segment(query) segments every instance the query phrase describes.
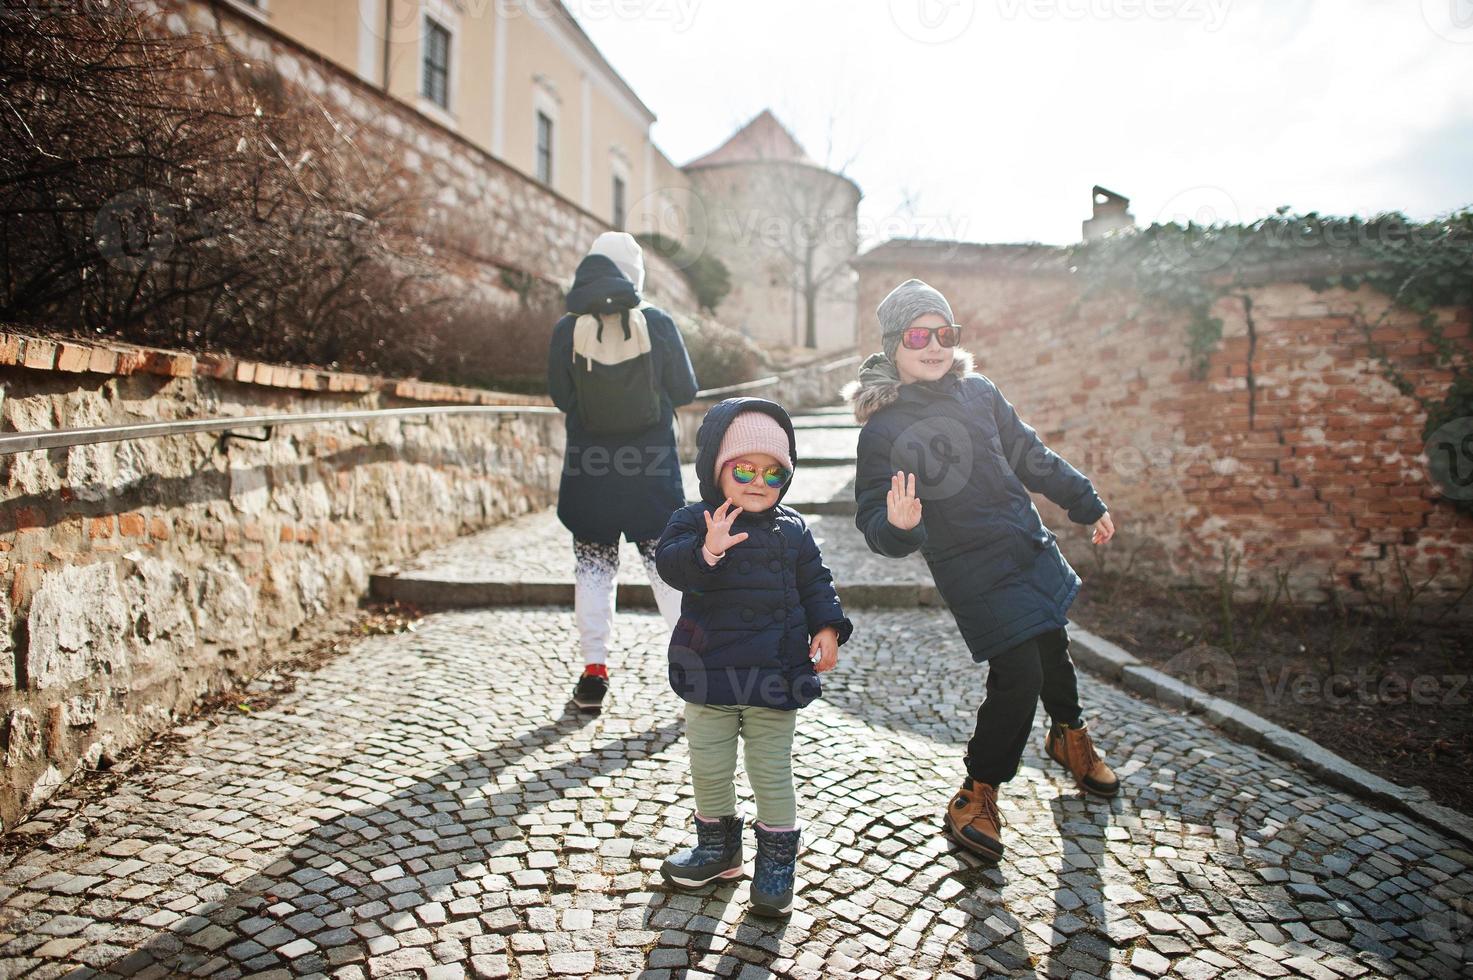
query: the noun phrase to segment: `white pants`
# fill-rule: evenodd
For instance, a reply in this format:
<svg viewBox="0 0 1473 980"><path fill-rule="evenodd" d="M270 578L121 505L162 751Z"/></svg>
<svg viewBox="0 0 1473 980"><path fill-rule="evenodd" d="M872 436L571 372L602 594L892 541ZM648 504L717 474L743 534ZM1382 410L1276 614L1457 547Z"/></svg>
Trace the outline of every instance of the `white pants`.
<svg viewBox="0 0 1473 980"><path fill-rule="evenodd" d="M606 664L614 617L617 588L616 578L620 560L618 544L606 545L575 539L575 620L580 636L580 645L587 664ZM657 606L671 631L680 617L682 595L659 578L655 563L655 548L658 538L635 543L650 580Z"/></svg>

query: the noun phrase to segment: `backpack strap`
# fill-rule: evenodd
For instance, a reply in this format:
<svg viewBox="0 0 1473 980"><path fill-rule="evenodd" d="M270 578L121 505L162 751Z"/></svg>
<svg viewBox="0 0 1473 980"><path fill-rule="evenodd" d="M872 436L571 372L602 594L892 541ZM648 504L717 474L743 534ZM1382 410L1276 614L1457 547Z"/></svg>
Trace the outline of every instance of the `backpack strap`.
<svg viewBox="0 0 1473 980"><path fill-rule="evenodd" d="M604 317L594 314L581 315L575 322L571 356L575 365L580 355L586 360L588 370L592 370L593 363L616 364L635 357L649 354L652 348L647 321L643 313L638 310L619 312L623 336L604 338Z"/></svg>

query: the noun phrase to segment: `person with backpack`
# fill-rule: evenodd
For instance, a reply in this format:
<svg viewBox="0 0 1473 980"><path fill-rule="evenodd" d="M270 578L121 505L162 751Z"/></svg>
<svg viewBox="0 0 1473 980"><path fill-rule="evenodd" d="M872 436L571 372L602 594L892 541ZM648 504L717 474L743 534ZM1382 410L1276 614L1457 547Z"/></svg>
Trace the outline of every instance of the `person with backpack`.
<svg viewBox="0 0 1473 980"><path fill-rule="evenodd" d="M672 512L686 505L674 425L674 409L694 400L698 387L686 348L673 320L664 312L642 302L644 268L641 245L626 232L600 234L578 268L566 301L567 314L555 325L549 351L548 388L553 402L565 413L566 445L556 514L573 536L575 563L575 617L585 664L572 698L579 710L599 711L609 690L607 658L614 617L621 536L635 543L647 572L658 607L672 630L679 619L681 596L660 578L655 565L655 546Z"/></svg>
<svg viewBox="0 0 1473 980"><path fill-rule="evenodd" d="M943 294L913 278L896 287L877 307L884 351L871 354L843 393L862 427L857 446L856 523L873 552L898 559L920 550L975 662L988 662L985 693L963 761L966 775L943 815L944 828L963 848L997 862L1004 854L997 796L1002 785L1016 775L1040 699L1051 721L1044 743L1044 753L1066 769L1080 790L1105 799L1119 794L1119 779L1098 753L1083 716L1075 669L1070 655L1066 613L1083 582L1056 546L1056 536L1043 524L1029 491L1040 493L1066 511L1071 522L1092 527L1092 543L1102 545L1114 535L1114 522L1090 480L1044 444L989 378L974 371L971 355L960 347L961 331Z"/></svg>

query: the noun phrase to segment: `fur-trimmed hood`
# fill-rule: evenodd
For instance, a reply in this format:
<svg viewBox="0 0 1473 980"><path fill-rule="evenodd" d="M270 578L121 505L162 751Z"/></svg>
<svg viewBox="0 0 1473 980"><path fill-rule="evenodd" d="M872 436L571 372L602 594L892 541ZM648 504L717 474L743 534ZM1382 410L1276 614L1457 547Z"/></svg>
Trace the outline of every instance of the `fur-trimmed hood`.
<svg viewBox="0 0 1473 980"><path fill-rule="evenodd" d="M852 404L856 421L863 425L879 410L891 404L898 398L901 382L895 365L883 352L877 352L867 357L861 366L858 379L847 383L841 391L841 397ZM974 371L974 357L963 348L956 347L948 374L959 379Z"/></svg>

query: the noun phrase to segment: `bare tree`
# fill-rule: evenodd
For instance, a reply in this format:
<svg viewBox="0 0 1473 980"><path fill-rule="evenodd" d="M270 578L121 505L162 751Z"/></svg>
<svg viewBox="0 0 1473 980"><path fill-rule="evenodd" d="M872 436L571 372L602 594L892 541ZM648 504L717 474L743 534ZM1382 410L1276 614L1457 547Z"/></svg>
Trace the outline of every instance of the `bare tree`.
<svg viewBox="0 0 1473 980"><path fill-rule="evenodd" d="M158 14L138 13L131 5L81 0L9 7L0 41L0 318L65 332L108 335L143 343L226 350L277 360L360 368L425 366L440 346L447 298L437 286L430 244L423 238L425 193L381 138L370 137L265 65L244 63L216 36L172 35Z"/></svg>

